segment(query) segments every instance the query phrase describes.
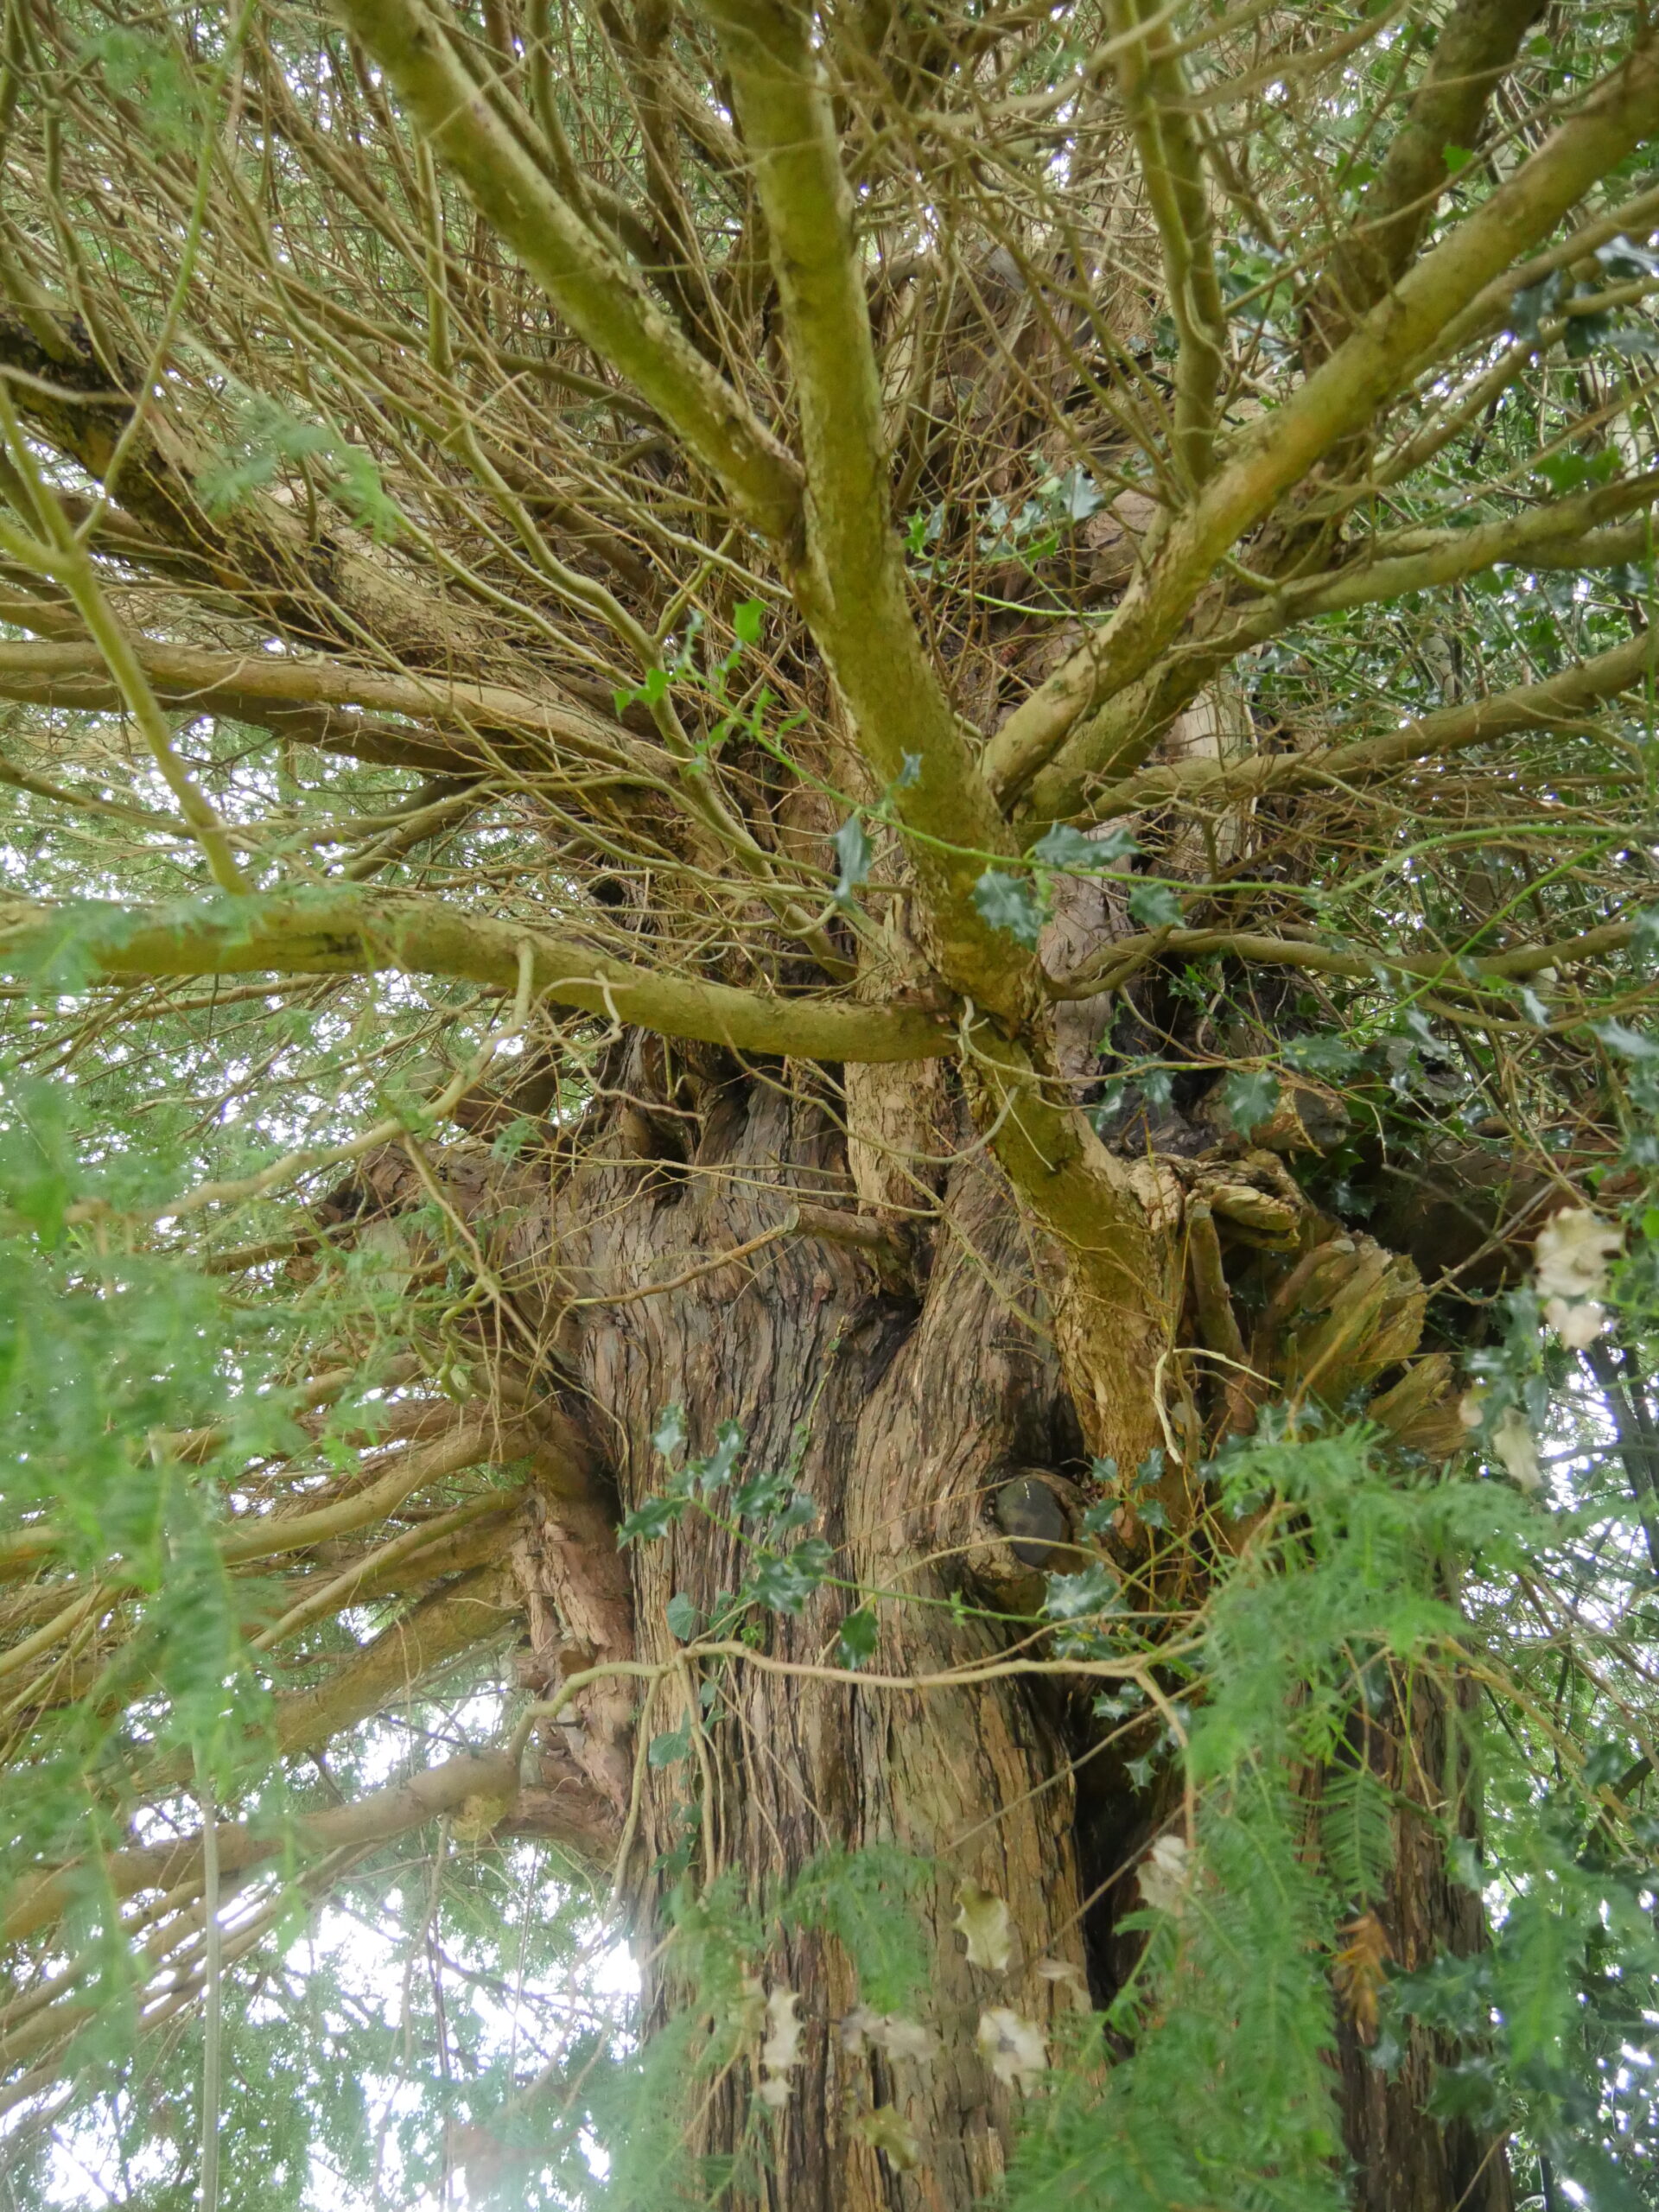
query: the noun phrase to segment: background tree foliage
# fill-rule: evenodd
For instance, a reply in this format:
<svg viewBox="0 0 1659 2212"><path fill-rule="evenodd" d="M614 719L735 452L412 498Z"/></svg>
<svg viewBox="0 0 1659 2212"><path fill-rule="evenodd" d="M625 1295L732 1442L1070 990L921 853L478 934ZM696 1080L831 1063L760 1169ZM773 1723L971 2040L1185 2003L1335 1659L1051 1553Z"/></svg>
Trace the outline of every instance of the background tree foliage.
<svg viewBox="0 0 1659 2212"><path fill-rule="evenodd" d="M0 48L1 1377L8 1421L0 1550L0 2174L15 2205L776 2204L1453 2209L1652 2202L1659 1549L1659 1064L1653 668L1659 52L1643 6L1544 0L821 6L782 0L361 0L213 9L6 0Z"/></svg>

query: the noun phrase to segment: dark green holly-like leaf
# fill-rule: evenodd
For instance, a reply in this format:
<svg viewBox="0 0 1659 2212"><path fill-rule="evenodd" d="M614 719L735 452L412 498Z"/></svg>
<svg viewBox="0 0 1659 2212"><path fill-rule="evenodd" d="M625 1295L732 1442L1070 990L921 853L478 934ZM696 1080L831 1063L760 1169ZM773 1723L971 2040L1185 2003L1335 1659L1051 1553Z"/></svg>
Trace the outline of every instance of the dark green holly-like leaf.
<svg viewBox="0 0 1659 2212"><path fill-rule="evenodd" d="M1227 1110L1236 1129L1247 1135L1271 1118L1279 1103L1281 1090L1278 1080L1269 1071L1239 1070L1229 1075L1224 1085L1224 1096Z"/></svg>
<svg viewBox="0 0 1659 2212"><path fill-rule="evenodd" d="M738 1423L728 1421L718 1427L715 1451L702 1459L693 1462L687 1471L699 1494L709 1497L718 1492L730 1478L743 1446L743 1430Z"/></svg>
<svg viewBox="0 0 1659 2212"><path fill-rule="evenodd" d="M972 893L975 906L983 919L992 927L1012 936L1021 944L1033 950L1038 945L1046 914L1027 879L988 868L976 881Z"/></svg>
<svg viewBox="0 0 1659 2212"><path fill-rule="evenodd" d="M1352 1073L1359 1065L1363 1054L1336 1035L1306 1035L1288 1039L1284 1047L1285 1058L1299 1071L1338 1080Z"/></svg>
<svg viewBox="0 0 1659 2212"><path fill-rule="evenodd" d="M1078 1573L1050 1576L1043 1609L1048 1618L1062 1621L1076 1621L1117 1610L1121 1604L1117 1578L1100 1561L1092 1561Z"/></svg>
<svg viewBox="0 0 1659 2212"><path fill-rule="evenodd" d="M1130 917L1144 928L1154 929L1179 926L1183 916L1179 897L1168 885L1147 882L1136 886L1128 896L1128 906Z"/></svg>
<svg viewBox="0 0 1659 2212"><path fill-rule="evenodd" d="M837 1642L837 1656L842 1666L855 1669L874 1655L879 1639L879 1625L876 1613L868 1606L861 1606L846 1616L842 1624Z"/></svg>
<svg viewBox="0 0 1659 2212"><path fill-rule="evenodd" d="M688 1501L684 1498L655 1495L645 1498L639 1508L625 1516L619 1528L617 1541L621 1546L635 1541L650 1541L661 1538L677 1521L685 1510Z"/></svg>
<svg viewBox="0 0 1659 2212"><path fill-rule="evenodd" d="M660 1732L651 1738L646 1750L647 1764L651 1769L662 1770L683 1761L690 1755L690 1732L689 1719L674 1731Z"/></svg>
<svg viewBox="0 0 1659 2212"><path fill-rule="evenodd" d="M1065 873L1082 874L1117 870L1138 850L1136 840L1129 830L1117 824L1091 838L1067 823L1056 823L1030 849L1030 857L1043 865Z"/></svg>
<svg viewBox="0 0 1659 2212"><path fill-rule="evenodd" d="M781 1512L778 1513L768 1535L773 1542L781 1541L797 1529L809 1526L817 1518L819 1509L815 1501L804 1492L794 1491L790 1495Z"/></svg>
<svg viewBox="0 0 1659 2212"><path fill-rule="evenodd" d="M780 1473L764 1473L749 1478L734 1491L731 1502L733 1510L742 1518L760 1518L775 1512L790 1495L791 1485L787 1476Z"/></svg>
<svg viewBox="0 0 1659 2212"><path fill-rule="evenodd" d="M775 1611L797 1615L829 1571L833 1555L829 1543L822 1537L811 1537L799 1544L785 1557L770 1557L760 1562L750 1580L750 1589L755 1601Z"/></svg>
<svg viewBox="0 0 1659 2212"><path fill-rule="evenodd" d="M836 833L834 842L840 870L834 896L842 906L850 904L853 892L867 880L874 858L874 848L857 814L849 817Z"/></svg>

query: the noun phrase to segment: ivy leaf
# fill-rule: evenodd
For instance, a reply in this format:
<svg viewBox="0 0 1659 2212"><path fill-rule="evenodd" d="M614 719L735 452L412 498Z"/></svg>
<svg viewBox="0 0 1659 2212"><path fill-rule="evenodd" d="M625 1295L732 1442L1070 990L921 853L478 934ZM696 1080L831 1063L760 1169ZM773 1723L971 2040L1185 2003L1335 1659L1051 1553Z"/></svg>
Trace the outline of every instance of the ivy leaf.
<svg viewBox="0 0 1659 2212"><path fill-rule="evenodd" d="M1363 1055L1338 1037L1328 1035L1306 1035L1288 1040L1283 1047L1285 1057L1300 1071L1335 1079L1351 1074L1359 1065Z"/></svg>
<svg viewBox="0 0 1659 2212"><path fill-rule="evenodd" d="M669 672L660 665L648 670L641 683L638 687L619 689L613 694L616 710L620 715L636 702L654 707L666 696L670 684Z"/></svg>
<svg viewBox="0 0 1659 2212"><path fill-rule="evenodd" d="M874 849L858 814L851 815L836 833L834 842L841 869L834 895L836 901L844 906L851 904L853 892L868 880L874 856Z"/></svg>
<svg viewBox="0 0 1659 2212"><path fill-rule="evenodd" d="M1165 884L1147 882L1139 885L1128 894L1128 907L1130 917L1146 929L1154 929L1178 926L1182 919L1182 911L1179 899L1172 888Z"/></svg>
<svg viewBox="0 0 1659 2212"><path fill-rule="evenodd" d="M1574 315L1568 321L1564 336L1565 350L1570 359L1586 359L1610 336L1613 327L1610 316L1604 313Z"/></svg>
<svg viewBox="0 0 1659 2212"><path fill-rule="evenodd" d="M1173 1071L1165 1067L1154 1066L1141 1070L1136 1079L1137 1084L1147 1104L1156 1111L1167 1110L1173 1103Z"/></svg>
<svg viewBox="0 0 1659 2212"><path fill-rule="evenodd" d="M1281 1085L1271 1071L1237 1071L1228 1077L1224 1086L1224 1098L1228 1112L1237 1129L1246 1136L1270 1119L1280 1101Z"/></svg>
<svg viewBox="0 0 1659 2212"><path fill-rule="evenodd" d="M1075 465L1054 484L1051 496L1053 505L1061 516L1075 525L1086 520L1106 504L1105 497L1089 474L1079 465Z"/></svg>
<svg viewBox="0 0 1659 2212"><path fill-rule="evenodd" d="M944 505L938 505L930 512L916 511L908 518L905 542L907 553L918 560L943 533L945 518Z"/></svg>
<svg viewBox="0 0 1659 2212"><path fill-rule="evenodd" d="M1541 322L1559 303L1562 291L1562 273L1556 270L1537 283L1517 289L1511 298L1509 320L1510 334L1523 343L1537 343Z"/></svg>
<svg viewBox="0 0 1659 2212"><path fill-rule="evenodd" d="M758 645L761 639L765 605L760 599L750 599L741 603L734 608L733 615L734 633L740 643L749 647Z"/></svg>
<svg viewBox="0 0 1659 2212"><path fill-rule="evenodd" d="M721 1424L716 1433L715 1450L703 1459L694 1463L689 1471L694 1475L696 1488L702 1496L712 1496L723 1487L731 1476L743 1445L743 1430L738 1423L729 1421Z"/></svg>
<svg viewBox="0 0 1659 2212"><path fill-rule="evenodd" d="M976 909L990 926L1013 936L1019 944L1035 950L1046 914L1026 879L994 869L987 869L976 882L972 895Z"/></svg>
<svg viewBox="0 0 1659 2212"><path fill-rule="evenodd" d="M653 1770L665 1769L689 1758L690 1751L690 1721L686 1720L675 1731L658 1733L652 1738L647 1746L647 1765Z"/></svg>
<svg viewBox="0 0 1659 2212"><path fill-rule="evenodd" d="M1596 249L1595 257L1611 279L1626 280L1646 275L1659 275L1659 254L1621 237Z"/></svg>
<svg viewBox="0 0 1659 2212"><path fill-rule="evenodd" d="M701 1616L694 1602L684 1592L678 1592L670 1599L665 1607L665 1618L671 1631L679 1642L689 1643L694 1640L701 1626Z"/></svg>
<svg viewBox="0 0 1659 2212"><path fill-rule="evenodd" d="M855 1669L874 1656L877 1647L879 1626L875 1612L868 1606L861 1606L845 1616L839 1632L837 1654L840 1663L848 1669Z"/></svg>
<svg viewBox="0 0 1659 2212"><path fill-rule="evenodd" d="M797 1491L791 1492L781 1513L778 1514L770 1534L774 1541L780 1541L798 1529L809 1526L817 1518L819 1510L815 1501L806 1493Z"/></svg>

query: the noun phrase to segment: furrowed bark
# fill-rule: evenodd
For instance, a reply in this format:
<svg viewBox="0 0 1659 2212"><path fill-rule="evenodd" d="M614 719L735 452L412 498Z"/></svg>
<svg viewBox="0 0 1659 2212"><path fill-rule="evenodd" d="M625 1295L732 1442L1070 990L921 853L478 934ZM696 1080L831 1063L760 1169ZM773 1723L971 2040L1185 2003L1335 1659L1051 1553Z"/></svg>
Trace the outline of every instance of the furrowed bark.
<svg viewBox="0 0 1659 2212"><path fill-rule="evenodd" d="M1081 1885L1058 1707L1011 1681L923 1694L810 1681L691 1658L680 1674L664 1608L678 1593L708 1614L745 1570L726 1528L689 1514L663 1541L629 1546L640 1658L664 1665L664 1681L639 1724L639 1741L677 1726L701 1674L716 1690L700 1724L708 1760L646 1774L644 1830L624 1875L642 1953L662 1934L669 1875L648 1872L655 1855L683 1844L688 1791L695 1799L697 1880L728 1867L753 1897L827 1846L895 1841L937 1866L919 1900L934 1958L933 1986L920 2009L949 2045L931 2068L904 2061L886 2075L842 2045L837 2024L859 1999L845 1954L823 1936L803 1934L769 1946L768 1971L801 1993L805 2056L777 2140L780 2192L792 2212L882 2212L912 2202L860 2129L873 2103L896 2101L918 2130L938 2202L965 2208L996 2180L1016 2117L1010 2097L985 2071L971 2040L982 2005L1014 2004L1046 2026L1071 2002L1067 1982L1039 1974L1040 1960L1082 1971ZM769 1615L762 1652L782 1660L819 1661L860 1589L907 1594L880 1607L881 1642L871 1671L928 1675L1001 1649L995 1627L953 1625L945 1595L963 1589L962 1554L995 1484L1014 1463L1059 1464L1078 1450L1077 1427L1043 1331L1004 1304L1004 1283L1036 1302L1020 1220L996 1173L972 1160L952 1173L923 1304L883 1294L860 1253L815 1237L782 1240L751 1265L707 1268L671 1293L582 1319L575 1354L584 1395L607 1408L622 1504L635 1507L664 1480L650 1438L664 1404L685 1404L699 1451L721 1420L741 1424L747 1469L791 1464L849 1587L822 1589L799 1616ZM704 1173L660 1211L622 1204L634 1180L622 1143L599 1139L556 1197L560 1260L577 1281L649 1282L683 1274L686 1243L711 1255L752 1241L789 1192L845 1193L844 1151L830 1116L760 1084L729 1087L709 1108L697 1151ZM969 1878L1007 1899L1017 1929L1017 1961L1006 1975L968 1967L952 1926L957 1883ZM695 2149L718 2155L742 2137L750 2091L741 2077L718 2087L693 2123ZM647 2008L657 2019L676 1982L673 1948L650 1971Z"/></svg>

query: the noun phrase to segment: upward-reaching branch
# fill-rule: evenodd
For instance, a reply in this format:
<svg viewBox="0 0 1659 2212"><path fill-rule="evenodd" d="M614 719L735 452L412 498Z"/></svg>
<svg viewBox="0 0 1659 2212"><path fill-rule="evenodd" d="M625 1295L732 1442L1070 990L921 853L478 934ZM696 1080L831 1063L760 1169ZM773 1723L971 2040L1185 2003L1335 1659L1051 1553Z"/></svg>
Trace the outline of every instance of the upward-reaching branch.
<svg viewBox="0 0 1659 2212"><path fill-rule="evenodd" d="M797 598L853 712L861 744L879 783L891 788L898 817L922 839L912 849L929 898L941 972L983 1006L1016 1020L1029 1007L1030 963L978 914L971 893L989 855L1013 849L908 608L901 548L893 525L882 406L850 193L843 173L833 108L812 44L810 10L787 0L706 0L727 60L770 235L805 459L808 495L805 555L793 575Z"/></svg>
<svg viewBox="0 0 1659 2212"><path fill-rule="evenodd" d="M1546 0L1461 0L1439 35L1430 63L1376 176L1362 200L1357 218L1308 301L1307 357L1312 363L1330 352L1357 319L1381 298L1409 263L1450 176L1452 158L1472 152L1481 134L1487 104L1529 29L1544 11Z"/></svg>
<svg viewBox="0 0 1659 2212"><path fill-rule="evenodd" d="M1649 35L1522 168L1408 273L1284 405L1264 415L1240 435L1200 497L1173 522L1154 557L1102 629L1011 715L984 755L984 772L1005 802L1014 798L1054 751L1082 714L1141 676L1179 632L1218 559L1337 443L1366 424L1465 303L1521 252L1543 237L1596 182L1659 126L1659 40Z"/></svg>
<svg viewBox="0 0 1659 2212"><path fill-rule="evenodd" d="M568 204L530 148L530 118L515 132L467 69L442 24L417 0L341 0L340 13L391 80L419 127L439 149L482 213L582 339L632 382L722 486L748 524L775 544L786 548L797 537L800 516L800 479L791 460L734 388L699 354L607 243Z"/></svg>
<svg viewBox="0 0 1659 2212"><path fill-rule="evenodd" d="M1219 390L1224 365L1226 325L1216 268L1214 232L1203 156L1180 61L1175 55L1166 10L1141 0L1112 0L1118 84L1133 129L1141 173L1160 235L1170 311L1179 339L1175 382L1174 442L1178 472L1190 487L1200 486L1211 473Z"/></svg>

